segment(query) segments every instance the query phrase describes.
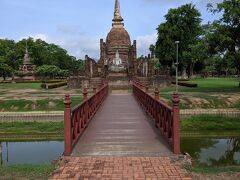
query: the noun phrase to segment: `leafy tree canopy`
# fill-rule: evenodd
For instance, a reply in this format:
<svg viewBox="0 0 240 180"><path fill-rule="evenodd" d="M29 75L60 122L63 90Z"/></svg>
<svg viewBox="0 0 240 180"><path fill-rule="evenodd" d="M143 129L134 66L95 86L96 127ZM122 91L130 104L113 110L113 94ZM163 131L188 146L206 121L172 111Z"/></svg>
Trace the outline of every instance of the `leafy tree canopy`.
<svg viewBox="0 0 240 180"><path fill-rule="evenodd" d="M180 41L179 48L179 59L183 68L191 65L192 61L191 54L189 54L191 48L197 41L201 33L201 24L200 26L201 21L200 16L201 16L200 12L196 9L194 5L190 3L182 6L176 9L170 9L165 17L166 18L166 22L159 25L157 29L158 33L158 38L156 44L156 54L159 59L161 64L166 67L171 67L176 59L176 46L175 41Z"/></svg>
<svg viewBox="0 0 240 180"><path fill-rule="evenodd" d="M218 4L216 8L212 4L208 4L208 9L213 13L221 13L223 14L221 18L219 20L215 20L213 23L213 32L209 38L211 52L214 54L218 54L222 56L225 61L225 64L229 64L236 67L237 68L239 73L240 73L240 1L238 0L224 0L223 2Z"/></svg>
<svg viewBox="0 0 240 180"><path fill-rule="evenodd" d="M70 73L74 73L80 69L80 71L83 65L83 61L81 60L77 60L75 57L68 55L66 50L54 44L50 44L40 39L35 40L32 38L28 38L15 43L13 40L1 39L0 40L0 57L4 60L6 64L16 70L20 67L18 66L22 64L27 42L28 48L32 63L36 65L38 67L44 65L53 65L59 68L64 70L68 70Z"/></svg>

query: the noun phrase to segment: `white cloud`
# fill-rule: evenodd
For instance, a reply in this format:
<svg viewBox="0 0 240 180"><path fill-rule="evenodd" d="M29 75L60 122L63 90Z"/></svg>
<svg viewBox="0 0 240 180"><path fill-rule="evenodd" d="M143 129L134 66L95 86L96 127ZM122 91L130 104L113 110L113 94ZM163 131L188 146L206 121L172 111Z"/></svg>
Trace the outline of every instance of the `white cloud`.
<svg viewBox="0 0 240 180"><path fill-rule="evenodd" d="M99 39L101 38L95 37L80 36L76 36L74 37L67 37L63 38L53 39L52 42L55 43L68 50L69 54L75 56L79 58L84 58L86 54L93 58L99 58L99 48L100 50Z"/></svg>
<svg viewBox="0 0 240 180"><path fill-rule="evenodd" d="M38 34L32 34L25 36L19 38L18 41L23 40L21 39L26 39L30 37L32 37L34 40L39 39L43 40L44 41L48 41L48 36L46 34L40 33Z"/></svg>
<svg viewBox="0 0 240 180"><path fill-rule="evenodd" d="M32 36L30 36L34 39L40 39L44 41L47 41L48 40L48 36L45 34L36 34Z"/></svg>
<svg viewBox="0 0 240 180"><path fill-rule="evenodd" d="M137 48L138 56L144 55L145 56L150 53L149 51L149 47L151 44L155 44L157 39L157 33L155 33L153 34L141 36L139 36L135 39L137 39Z"/></svg>
<svg viewBox="0 0 240 180"><path fill-rule="evenodd" d="M49 43L53 43L67 50L69 55L76 56L74 57L80 58L84 58L86 54L87 55L94 58L99 58L99 52L100 46L99 44L100 38L96 37L89 37L80 35L72 36L67 36L51 37L46 34L41 33L35 34L22 37L19 40L25 39L29 37L31 37L36 40L36 39L40 39L45 41Z"/></svg>

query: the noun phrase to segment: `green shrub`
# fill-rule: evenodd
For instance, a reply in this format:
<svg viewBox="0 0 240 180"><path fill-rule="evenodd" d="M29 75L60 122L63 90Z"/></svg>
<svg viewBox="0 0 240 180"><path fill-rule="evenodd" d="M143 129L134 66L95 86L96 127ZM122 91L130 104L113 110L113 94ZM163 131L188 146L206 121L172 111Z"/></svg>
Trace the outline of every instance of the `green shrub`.
<svg viewBox="0 0 240 180"><path fill-rule="evenodd" d="M191 87L198 87L198 84L190 83L182 82L178 82L179 87L180 86ZM176 82L172 82L172 84L176 84Z"/></svg>
<svg viewBox="0 0 240 180"><path fill-rule="evenodd" d="M47 84L45 83L41 84L41 87L47 89L52 89L64 86L68 85L67 84L67 82L59 82L57 83Z"/></svg>

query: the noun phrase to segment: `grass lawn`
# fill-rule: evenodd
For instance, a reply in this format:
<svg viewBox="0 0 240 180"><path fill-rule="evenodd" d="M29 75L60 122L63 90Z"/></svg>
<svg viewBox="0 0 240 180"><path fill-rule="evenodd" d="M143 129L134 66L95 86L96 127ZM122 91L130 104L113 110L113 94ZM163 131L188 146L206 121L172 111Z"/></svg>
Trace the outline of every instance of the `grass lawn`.
<svg viewBox="0 0 240 180"><path fill-rule="evenodd" d="M198 87L196 88L192 88L194 91L194 89L199 92L240 92L240 88L239 85L240 79L238 78L206 78L208 79L200 78L196 78L198 79L193 79L188 82L193 83L197 83L198 85Z"/></svg>
<svg viewBox="0 0 240 180"><path fill-rule="evenodd" d="M240 92L240 86L239 88L240 78L197 78L195 79L191 79L190 81L186 81L186 83L194 83L198 84L198 87L194 88L179 86L179 92ZM169 87L165 88L160 88L160 93L174 92L175 91L175 87Z"/></svg>
<svg viewBox="0 0 240 180"><path fill-rule="evenodd" d="M41 83L0 83L0 89L41 89Z"/></svg>
<svg viewBox="0 0 240 180"><path fill-rule="evenodd" d="M240 89L239 85L240 79L238 78L209 78L205 79L201 78L196 78L186 82L193 83L198 83L198 88L192 88L180 86L179 91L181 101L180 106L181 109L191 109L204 108L206 109L211 108L215 109L216 108L236 108L240 109ZM171 104L172 93L175 91L175 87L169 87L165 88L159 88L160 93L160 97L164 98L170 106ZM152 88L152 95L154 95Z"/></svg>
<svg viewBox="0 0 240 180"><path fill-rule="evenodd" d="M54 169L54 165L48 164L44 164L46 165L20 165L4 166L0 166L0 179L29 179L33 180L38 179L48 179L51 175L51 173Z"/></svg>
<svg viewBox="0 0 240 180"><path fill-rule="evenodd" d="M41 111L62 111L64 110L64 106L63 99L54 99L46 98L48 99L36 100L34 101L21 99L19 100L0 100L0 110L4 111L5 112L14 112ZM72 104L72 107L76 105L81 103L82 99L82 97L71 97Z"/></svg>

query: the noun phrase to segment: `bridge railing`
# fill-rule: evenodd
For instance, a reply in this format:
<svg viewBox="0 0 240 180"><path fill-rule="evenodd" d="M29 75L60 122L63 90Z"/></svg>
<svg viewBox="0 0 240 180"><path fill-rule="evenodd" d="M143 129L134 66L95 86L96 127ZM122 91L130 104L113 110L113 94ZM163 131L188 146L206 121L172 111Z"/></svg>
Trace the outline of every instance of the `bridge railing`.
<svg viewBox="0 0 240 180"><path fill-rule="evenodd" d="M151 96L149 90L149 86L145 86L140 83L134 80L133 85L133 93L136 98L144 109L150 115L154 122L156 127L158 128L163 136L171 146L172 147L172 151L176 154L180 154L180 122L179 103L180 101L178 95L174 93L173 96L172 100L173 104L173 107L171 107L161 101L159 97L159 92L158 87L155 87L155 88L154 92L155 96Z"/></svg>
<svg viewBox="0 0 240 180"><path fill-rule="evenodd" d="M93 94L91 97L87 97L88 93L86 88L84 88L83 92L83 96L84 98L81 104L71 108L71 102L70 95L66 95L65 98L64 102L65 106L64 115L64 155L67 156L71 155L73 148L78 141L80 137L88 126L89 123L107 96L108 94L108 84L103 84L97 92L97 90L95 86L93 89Z"/></svg>

